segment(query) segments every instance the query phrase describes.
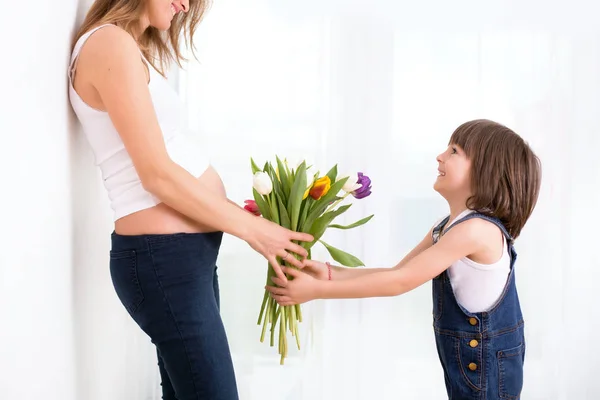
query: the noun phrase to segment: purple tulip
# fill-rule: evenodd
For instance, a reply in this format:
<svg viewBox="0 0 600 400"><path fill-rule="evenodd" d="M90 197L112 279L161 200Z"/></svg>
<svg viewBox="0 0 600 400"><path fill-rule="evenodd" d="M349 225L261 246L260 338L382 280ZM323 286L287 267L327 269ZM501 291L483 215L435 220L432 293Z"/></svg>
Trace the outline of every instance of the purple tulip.
<svg viewBox="0 0 600 400"><path fill-rule="evenodd" d="M369 196L371 193L371 181L369 177L365 175L361 172L359 172L358 175L358 179L357 183L363 186L361 186L361 187L352 192L352 195L357 199L362 199Z"/></svg>

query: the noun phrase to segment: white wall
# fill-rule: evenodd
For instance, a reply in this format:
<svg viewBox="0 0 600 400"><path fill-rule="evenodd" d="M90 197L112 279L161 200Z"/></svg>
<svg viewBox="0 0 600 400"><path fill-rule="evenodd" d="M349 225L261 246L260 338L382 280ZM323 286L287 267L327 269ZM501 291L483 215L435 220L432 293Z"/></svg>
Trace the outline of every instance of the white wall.
<svg viewBox="0 0 600 400"><path fill-rule="evenodd" d="M0 239L0 398L24 400L119 399L150 399L149 393L157 393L157 367L149 342L132 324L114 294L108 268L109 237L112 227L110 209L91 153L68 102L67 72L71 40L91 2L87 0L54 2L34 0L27 3L25 10L0 13L0 34L5 39L0 68L0 178L2 182L0 208L4 214Z"/></svg>
<svg viewBox="0 0 600 400"><path fill-rule="evenodd" d="M37 399L75 399L74 331L73 264L71 192L70 143L75 130L67 101L66 70L70 39L78 6L76 1L62 2L60 12L56 12L56 3L43 0L33 0L22 11L16 3L11 13L6 6L0 16L0 32L4 42L0 64L0 179L2 183L0 206L3 214L0 238L0 397L7 399L32 400Z"/></svg>

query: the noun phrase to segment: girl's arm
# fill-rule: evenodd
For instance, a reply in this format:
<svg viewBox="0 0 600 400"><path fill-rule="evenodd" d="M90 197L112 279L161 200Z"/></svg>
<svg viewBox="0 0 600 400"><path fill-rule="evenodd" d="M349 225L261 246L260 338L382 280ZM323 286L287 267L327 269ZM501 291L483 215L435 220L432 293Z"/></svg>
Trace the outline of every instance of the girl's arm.
<svg viewBox="0 0 600 400"><path fill-rule="evenodd" d="M312 241L311 235L293 232L264 219L255 217L228 201L226 197L213 192L205 182L217 173L210 167L199 179L170 159L166 149L161 130L156 117L148 87L145 68L137 45L131 36L119 28L105 27L90 37L80 56L79 67L87 66L86 77L98 93L131 158L144 188L170 207L195 220L219 230L241 238L270 261L278 275L283 277L275 256L285 256L287 249L305 258L307 251L291 240ZM300 268L303 264L292 256L289 261Z"/></svg>
<svg viewBox="0 0 600 400"><path fill-rule="evenodd" d="M332 266L332 280L343 280L352 279L365 276L373 273L384 272L401 268L416 256L424 251L433 245L432 233L433 227L416 247L414 247L398 264L391 268L350 268L346 267Z"/></svg>
<svg viewBox="0 0 600 400"><path fill-rule="evenodd" d="M437 276L457 260L463 257L471 255L485 248L485 235L481 235L481 228L485 221L480 219L472 219L458 225L448 232L436 243L412 258L399 268L376 272L356 279L324 281L314 279L308 275L292 268L283 269L295 278L291 281L284 282L278 278L272 278L279 287L267 287L279 304L286 305L301 303L314 299L382 297L401 295L417 287Z"/></svg>

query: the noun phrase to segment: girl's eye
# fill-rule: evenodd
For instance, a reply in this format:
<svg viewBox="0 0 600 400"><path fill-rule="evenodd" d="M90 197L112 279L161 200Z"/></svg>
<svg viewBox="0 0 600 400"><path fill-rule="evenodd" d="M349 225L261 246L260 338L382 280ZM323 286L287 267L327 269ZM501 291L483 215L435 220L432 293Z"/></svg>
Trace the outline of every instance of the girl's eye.
<svg viewBox="0 0 600 400"><path fill-rule="evenodd" d="M451 148L451 153L454 154L456 154L457 153L457 149L454 147Z"/></svg>

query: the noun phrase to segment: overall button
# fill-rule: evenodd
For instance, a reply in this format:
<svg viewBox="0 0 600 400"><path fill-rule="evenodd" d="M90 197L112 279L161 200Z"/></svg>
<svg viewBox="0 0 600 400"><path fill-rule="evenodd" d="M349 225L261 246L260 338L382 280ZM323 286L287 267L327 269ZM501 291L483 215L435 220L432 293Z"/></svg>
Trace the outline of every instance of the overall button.
<svg viewBox="0 0 600 400"><path fill-rule="evenodd" d="M470 318L469 319L469 323L474 326L477 325L477 319L473 317L472 317Z"/></svg>
<svg viewBox="0 0 600 400"><path fill-rule="evenodd" d="M474 339L469 342L469 345L473 348L477 347L479 343L478 342L478 341Z"/></svg>
<svg viewBox="0 0 600 400"><path fill-rule="evenodd" d="M475 371L477 369L477 365L474 363L470 363L468 366L468 367L471 371Z"/></svg>

